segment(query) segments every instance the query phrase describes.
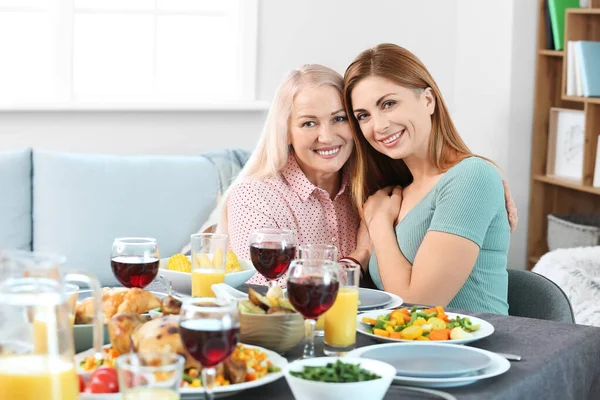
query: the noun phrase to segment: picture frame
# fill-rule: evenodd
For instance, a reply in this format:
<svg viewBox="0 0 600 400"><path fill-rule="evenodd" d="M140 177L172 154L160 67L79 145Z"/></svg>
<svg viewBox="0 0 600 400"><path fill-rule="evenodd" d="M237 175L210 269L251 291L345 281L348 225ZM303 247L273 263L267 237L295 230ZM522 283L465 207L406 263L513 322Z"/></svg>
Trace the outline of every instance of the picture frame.
<svg viewBox="0 0 600 400"><path fill-rule="evenodd" d="M581 182L583 178L583 168L585 133L585 116L584 111L561 108L551 108L549 118L548 150L547 157L546 174L552 176L574 180Z"/></svg>

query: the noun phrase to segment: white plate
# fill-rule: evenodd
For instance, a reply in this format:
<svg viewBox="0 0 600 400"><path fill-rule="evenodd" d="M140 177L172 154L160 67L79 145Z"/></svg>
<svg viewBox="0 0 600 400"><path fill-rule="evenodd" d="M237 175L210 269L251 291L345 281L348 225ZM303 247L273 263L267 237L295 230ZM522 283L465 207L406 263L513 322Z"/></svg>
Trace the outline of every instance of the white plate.
<svg viewBox="0 0 600 400"><path fill-rule="evenodd" d="M392 293L386 292L392 297L392 301L388 304L387 304L385 308L389 309L393 309L398 308L403 305L403 299L399 296L396 295ZM374 310L369 310L366 312L372 311Z"/></svg>
<svg viewBox="0 0 600 400"><path fill-rule="evenodd" d="M374 309L387 307L394 299L391 294L384 291L377 290L365 288L359 288L359 299L360 303L358 307L359 311L373 310Z"/></svg>
<svg viewBox="0 0 600 400"><path fill-rule="evenodd" d="M473 325L480 325L479 330L471 333L472 337L464 339L451 340L445 341L436 341L436 343L449 344L463 344L473 342L489 336L494 333L494 327L488 322L482 319L472 316L447 312L446 314L450 320L457 316L462 317L460 318L468 317ZM368 318L377 319L378 316L387 314L394 310L388 309L383 310L377 310L361 313L357 315L357 332L370 337L379 342L405 342L414 343L414 340L396 339L379 336L367 332L369 326L362 322L362 319L366 317Z"/></svg>
<svg viewBox="0 0 600 400"><path fill-rule="evenodd" d="M471 348L488 356L491 360L489 366L472 374L458 377L438 378L409 377L396 375L394 382L398 384L423 387L428 388L448 388L468 385L483 379L494 377L502 374L510 369L510 362L503 357L489 351L476 348ZM364 352L377 348L387 348L389 352L393 352L398 346L406 346L402 343L388 343L390 344L374 345L358 348L348 353L347 357L361 357ZM428 347L436 347L443 342L434 342L436 343L422 342L418 343L414 342L415 345L423 346L425 350Z"/></svg>
<svg viewBox="0 0 600 400"><path fill-rule="evenodd" d="M80 393L80 395L79 399L82 400L122 400L123 396L121 393L107 394L94 394Z"/></svg>
<svg viewBox="0 0 600 400"><path fill-rule="evenodd" d="M275 381L283 376L283 372L288 362L285 358L274 352L258 346L243 344L246 348L255 348L267 354L267 359L271 361L272 365L279 367L282 371L267 374L266 376L254 381L214 388L213 392L217 398L230 396L245 390L256 387L265 385ZM189 398L195 398L204 393L204 388L181 388L180 392L182 399ZM79 366L81 360L87 356L93 354L93 348L78 354L74 357L78 375L86 373ZM97 394L89 397L82 397L82 399L89 400L105 400ZM113 399L111 397L107 397L106 400ZM110 345L104 346L109 347Z"/></svg>
<svg viewBox="0 0 600 400"><path fill-rule="evenodd" d="M459 377L474 373L489 366L492 360L485 354L470 346L441 344L436 342L428 342L426 347L422 346L422 341L410 343L405 343L401 346L394 347L394 352L384 346L377 346L363 353L363 357L387 363L395 367L397 375L412 377L439 378Z"/></svg>
<svg viewBox="0 0 600 400"><path fill-rule="evenodd" d="M162 275L170 281L174 290L182 294L191 295L191 274L186 272L171 271L167 269L169 258L162 258L159 262L159 275ZM238 272L229 273L225 275L225 283L235 288L239 287L243 284L255 274L256 270L251 261L241 259L239 260L242 271ZM189 255L187 259L191 259Z"/></svg>

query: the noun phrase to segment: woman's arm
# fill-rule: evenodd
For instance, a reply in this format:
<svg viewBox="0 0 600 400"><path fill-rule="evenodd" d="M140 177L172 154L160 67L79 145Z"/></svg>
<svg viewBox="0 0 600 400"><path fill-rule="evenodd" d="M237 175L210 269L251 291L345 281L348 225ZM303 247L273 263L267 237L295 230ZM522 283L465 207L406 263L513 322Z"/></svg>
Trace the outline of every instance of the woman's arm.
<svg viewBox="0 0 600 400"><path fill-rule="evenodd" d="M515 203L510 191L510 189L506 180L502 180L505 196L506 208L508 215L510 230L512 232L516 231L518 224L518 211Z"/></svg>
<svg viewBox="0 0 600 400"><path fill-rule="evenodd" d="M406 302L446 306L455 296L466 281L473 268L479 252L479 247L472 241L456 235L443 232L431 231L427 233L419 249L413 265L408 262L400 250L398 245L393 226L380 226L374 225L372 234L380 274L385 290L398 295L403 298Z"/></svg>
<svg viewBox="0 0 600 400"><path fill-rule="evenodd" d="M372 244L367 226L365 222L361 221L357 234L356 249L349 254L343 256L356 260L362 268L364 274L368 271L368 263L371 255L372 249Z"/></svg>
<svg viewBox="0 0 600 400"><path fill-rule="evenodd" d="M436 207L429 229L420 245L412 267L401 251L395 234L393 214L399 211L401 203L401 189L395 189L396 193L383 190L370 197L365 206L365 214L370 216L369 231L374 244L380 274L385 289L402 297L408 302L438 305L447 305L455 296L465 283L475 264L485 235L494 217L505 210L505 203L502 194L503 188L499 177L491 172L487 165L473 164L467 170L461 170L461 174L446 180L436 193ZM503 214L503 229L509 230L507 214Z"/></svg>

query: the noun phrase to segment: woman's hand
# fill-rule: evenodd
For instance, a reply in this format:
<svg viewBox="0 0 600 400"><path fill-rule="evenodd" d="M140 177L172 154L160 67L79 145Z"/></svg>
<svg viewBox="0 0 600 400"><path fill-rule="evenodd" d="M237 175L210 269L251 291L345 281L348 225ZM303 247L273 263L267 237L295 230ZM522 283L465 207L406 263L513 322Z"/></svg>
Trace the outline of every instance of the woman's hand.
<svg viewBox="0 0 600 400"><path fill-rule="evenodd" d="M399 214L402 201L402 188L398 186L389 186L376 192L368 198L364 206L364 212L366 223L369 229L375 224L393 225Z"/></svg>
<svg viewBox="0 0 600 400"><path fill-rule="evenodd" d="M510 228L510 231L513 232L516 230L518 223L518 215L516 206L513 198L512 198L508 184L506 180L502 180L503 183L505 195L506 210L507 210Z"/></svg>

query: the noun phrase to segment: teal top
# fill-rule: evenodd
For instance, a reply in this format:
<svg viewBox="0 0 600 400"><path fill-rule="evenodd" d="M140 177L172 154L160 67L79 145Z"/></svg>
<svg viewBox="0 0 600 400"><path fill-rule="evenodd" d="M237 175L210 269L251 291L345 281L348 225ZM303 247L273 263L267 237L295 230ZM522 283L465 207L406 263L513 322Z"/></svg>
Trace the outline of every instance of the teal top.
<svg viewBox="0 0 600 400"><path fill-rule="evenodd" d="M492 164L478 157L471 157L463 160L447 171L421 201L403 218L395 229L400 250L412 266L422 241L428 231L440 231L460 236L468 239L479 245L480 251L472 271L464 285L448 305L449 307L478 312L484 312L508 315L507 292L508 281L507 266L507 256L509 247L510 231L505 203L504 189L500 175ZM374 282L381 290L383 287L374 252L370 259L369 270Z"/></svg>

